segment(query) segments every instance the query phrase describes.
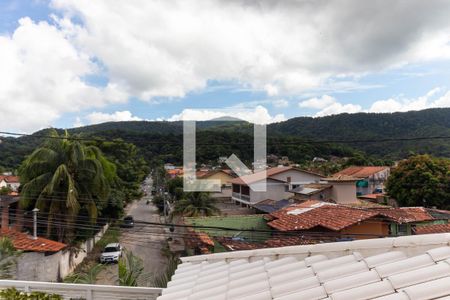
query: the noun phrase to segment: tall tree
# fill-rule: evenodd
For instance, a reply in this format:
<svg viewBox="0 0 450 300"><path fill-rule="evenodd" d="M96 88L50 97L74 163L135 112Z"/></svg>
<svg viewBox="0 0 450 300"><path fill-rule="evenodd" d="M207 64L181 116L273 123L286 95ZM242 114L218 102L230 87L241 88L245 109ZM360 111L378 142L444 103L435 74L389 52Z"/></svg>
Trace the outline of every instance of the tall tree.
<svg viewBox="0 0 450 300"><path fill-rule="evenodd" d="M220 213L220 210L216 207L214 202L209 193L201 192L189 192L184 194L182 199L176 202L175 203L174 215L180 215L189 217L206 216L210 216L215 215Z"/></svg>
<svg viewBox="0 0 450 300"><path fill-rule="evenodd" d="M400 206L435 206L439 208L450 208L450 203L448 200L450 196L450 162L448 159L436 158L426 155L417 155L400 162L390 175L387 184L387 190L390 196L396 199Z"/></svg>
<svg viewBox="0 0 450 300"><path fill-rule="evenodd" d="M58 239L70 242L73 237L73 224L79 214L89 216L91 222L95 222L100 209L105 206L109 195L111 186L117 178L115 165L106 159L97 147L84 145L77 140L70 139L67 133L60 137L55 130L50 133L53 138L48 139L42 146L34 151L22 164L19 170L22 186L20 205L21 209L39 208L41 214L47 217L47 235L51 235L54 230Z"/></svg>

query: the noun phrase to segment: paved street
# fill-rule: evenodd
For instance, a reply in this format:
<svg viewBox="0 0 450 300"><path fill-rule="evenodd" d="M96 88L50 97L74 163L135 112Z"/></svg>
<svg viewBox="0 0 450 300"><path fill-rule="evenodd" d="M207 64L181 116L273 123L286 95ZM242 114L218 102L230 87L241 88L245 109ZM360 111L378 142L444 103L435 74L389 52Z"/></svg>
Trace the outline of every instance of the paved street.
<svg viewBox="0 0 450 300"><path fill-rule="evenodd" d="M134 228L125 229L121 229L121 234L120 243L128 250L139 257L144 260L144 268L146 273L160 273L165 269L166 259L160 252L165 243L164 242L166 238L164 232L164 227L141 224L135 224ZM160 217L157 208L151 203L147 204L146 202L151 199L150 193L151 181L144 186L144 190L148 190L148 196L144 196L141 200L135 202L127 208L127 215L132 215L136 221L160 222ZM97 284L117 284L118 269L117 264L110 264L100 275Z"/></svg>

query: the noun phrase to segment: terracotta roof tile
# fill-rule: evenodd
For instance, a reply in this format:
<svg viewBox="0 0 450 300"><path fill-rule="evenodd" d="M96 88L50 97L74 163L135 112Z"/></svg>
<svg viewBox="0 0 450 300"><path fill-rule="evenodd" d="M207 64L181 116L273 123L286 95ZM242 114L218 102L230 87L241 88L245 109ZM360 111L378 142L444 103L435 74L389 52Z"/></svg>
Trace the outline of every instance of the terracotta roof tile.
<svg viewBox="0 0 450 300"><path fill-rule="evenodd" d="M441 233L445 233L450 232L450 224L436 224L432 225L428 225L418 226L414 229L415 234L428 234Z"/></svg>
<svg viewBox="0 0 450 300"><path fill-rule="evenodd" d="M33 239L33 237L28 235L24 233L9 229L2 228L0 231L0 236L4 236L11 239L16 249L24 251L43 252L57 252L65 248L68 245L40 237L36 238L38 239Z"/></svg>
<svg viewBox="0 0 450 300"><path fill-rule="evenodd" d="M4 180L8 183L19 183L20 181L20 177L18 176L2 175L0 175L0 181Z"/></svg>
<svg viewBox="0 0 450 300"><path fill-rule="evenodd" d="M390 167L384 166L352 166L334 174L333 176L339 175L354 176L352 177L362 178L366 178L372 175L389 168Z"/></svg>
<svg viewBox="0 0 450 300"><path fill-rule="evenodd" d="M382 215L394 220L399 223L407 223L416 222L431 221L436 219L429 214L426 208L422 207L403 207L401 208L370 208L370 210L377 211Z"/></svg>
<svg viewBox="0 0 450 300"><path fill-rule="evenodd" d="M379 215L379 213L375 211L366 210L330 204L331 203L324 203L316 207L305 208L300 206L294 205L271 214L276 219L268 223L269 226L281 231L307 230L316 227L323 227L334 231L338 231L357 223Z"/></svg>
<svg viewBox="0 0 450 300"><path fill-rule="evenodd" d="M275 237L259 243L246 241L234 240L228 237L218 237L216 238L219 243L223 245L226 249L230 251L251 250L266 248L273 248L289 246L303 245L314 244L318 242L317 240L305 239L306 238L291 236L293 237Z"/></svg>
<svg viewBox="0 0 450 300"><path fill-rule="evenodd" d="M214 246L214 241L210 238L208 234L204 232L196 231L190 228L188 228L188 233L185 238L185 242L188 246L201 248L202 247Z"/></svg>

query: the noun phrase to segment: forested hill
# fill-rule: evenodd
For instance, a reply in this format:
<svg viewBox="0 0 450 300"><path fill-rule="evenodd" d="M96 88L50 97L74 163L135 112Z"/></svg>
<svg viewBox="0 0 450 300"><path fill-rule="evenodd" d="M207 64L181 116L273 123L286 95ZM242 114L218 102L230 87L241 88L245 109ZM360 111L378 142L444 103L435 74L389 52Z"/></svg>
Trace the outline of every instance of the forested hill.
<svg viewBox="0 0 450 300"><path fill-rule="evenodd" d="M316 156L354 156L356 151L364 152L373 157L392 159L402 158L411 153L428 153L438 156L450 157L450 139L380 142L384 139L394 139L415 137L450 136L450 108L441 108L401 113L371 113L343 114L319 118L303 117L295 118L268 126L268 153L287 156L296 161L307 161ZM164 161L180 162L182 158L182 138L183 126L182 122L159 122L134 121L130 122L112 122L70 129L69 134L110 139L119 138L137 145L148 161L157 158ZM198 161L207 161L222 155L229 155L231 151L250 161L253 155L251 147L247 145L227 145L227 143L247 143L252 140L252 125L242 121L219 121L197 122L197 142L207 144L209 146L197 146ZM0 166L13 168L43 140L38 135L45 135L45 130L36 133L34 137L8 138L0 137ZM336 143L328 144L322 143L306 144L303 140L328 141L354 141L363 140L366 142ZM301 142L297 145L292 145L292 142Z"/></svg>
<svg viewBox="0 0 450 300"><path fill-rule="evenodd" d="M391 158L400 158L411 152L427 152L439 156L450 157L450 139L427 140L406 142L378 142L383 139L399 139L415 137L450 136L450 108L437 108L418 111L391 113L370 113L342 114L318 118L304 117L293 118L281 123L269 125L269 135L283 134L315 140L370 140L374 142L356 143L349 144L354 148L359 149L378 156L387 156Z"/></svg>

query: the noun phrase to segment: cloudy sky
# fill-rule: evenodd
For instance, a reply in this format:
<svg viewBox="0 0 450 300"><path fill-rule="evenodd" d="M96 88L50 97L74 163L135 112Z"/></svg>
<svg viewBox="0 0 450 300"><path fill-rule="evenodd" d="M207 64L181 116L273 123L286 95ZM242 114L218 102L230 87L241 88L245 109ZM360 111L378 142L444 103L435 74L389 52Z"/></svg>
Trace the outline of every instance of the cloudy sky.
<svg viewBox="0 0 450 300"><path fill-rule="evenodd" d="M400 0L388 1L334 0L259 0L159 0L0 0L0 131L30 132L47 126L72 127L108 121L131 120L155 120L202 119L221 116L217 109L252 109L247 119L264 123L274 122L298 116L322 116L346 112L391 112L450 106L450 0Z"/></svg>

